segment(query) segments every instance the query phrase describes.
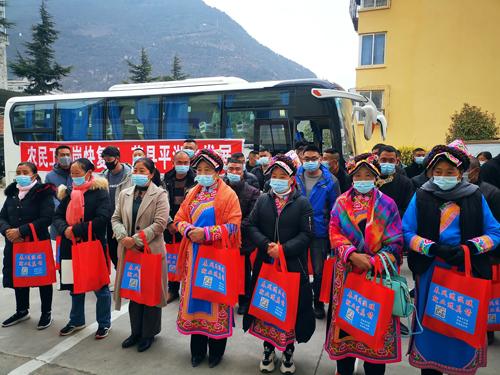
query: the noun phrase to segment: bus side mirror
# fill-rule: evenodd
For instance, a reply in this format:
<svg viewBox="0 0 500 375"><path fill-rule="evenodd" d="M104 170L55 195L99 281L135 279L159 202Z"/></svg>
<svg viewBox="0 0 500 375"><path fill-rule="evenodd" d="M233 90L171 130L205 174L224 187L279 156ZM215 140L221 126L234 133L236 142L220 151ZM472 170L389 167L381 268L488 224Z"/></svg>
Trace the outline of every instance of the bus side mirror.
<svg viewBox="0 0 500 375"><path fill-rule="evenodd" d="M364 122L364 136L366 140L370 140L372 138L374 129L378 125L380 126L382 139L385 140L387 133L387 122L384 115L378 111L374 104L370 101L362 106L353 106L353 119L356 113L362 113L364 116L363 124Z"/></svg>

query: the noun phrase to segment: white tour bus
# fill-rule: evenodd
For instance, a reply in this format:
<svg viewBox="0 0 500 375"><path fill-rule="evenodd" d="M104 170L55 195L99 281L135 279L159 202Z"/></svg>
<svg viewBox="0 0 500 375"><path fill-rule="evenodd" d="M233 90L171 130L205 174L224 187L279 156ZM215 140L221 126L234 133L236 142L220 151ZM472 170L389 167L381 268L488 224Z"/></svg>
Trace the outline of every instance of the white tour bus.
<svg viewBox="0 0 500 375"><path fill-rule="evenodd" d="M353 112L360 111L364 113L365 137L369 138L375 125L380 123L384 136L386 128L385 120L369 99L346 91L336 84L316 79L260 82L250 82L234 77L213 77L178 81L115 85L105 92L98 92L16 97L9 100L5 108L4 135L5 168L7 183L13 180L17 164L24 158L36 163L42 175L50 170L54 161L53 151L58 144L76 145L73 157L87 157L95 162L99 160L99 150L110 144L120 146L127 145L148 148L148 156L160 160L154 145L187 139L206 140L216 147L229 140L242 139L244 151L265 147L273 153L285 152L291 149L297 141L305 140L314 143L323 149L332 147L340 151L345 160L356 153ZM353 106L352 102L365 103L363 107ZM171 159L163 157L165 169ZM89 147L98 144L98 149Z"/></svg>

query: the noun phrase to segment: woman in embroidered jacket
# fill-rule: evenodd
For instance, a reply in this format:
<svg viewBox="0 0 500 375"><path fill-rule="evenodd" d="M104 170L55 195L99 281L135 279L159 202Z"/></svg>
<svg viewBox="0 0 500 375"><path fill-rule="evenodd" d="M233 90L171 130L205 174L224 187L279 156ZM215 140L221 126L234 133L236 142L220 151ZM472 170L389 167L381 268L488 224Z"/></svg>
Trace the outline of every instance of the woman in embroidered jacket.
<svg viewBox="0 0 500 375"><path fill-rule="evenodd" d="M406 246L411 250L408 257L408 262L411 270L416 276L416 303L418 316L423 319L427 296L435 267L450 268L455 265L464 270L464 252L461 245L465 245L470 249L473 273L475 277L491 279L491 267L488 252L496 247L500 242L500 226L493 216L478 187L462 180L463 172L468 169L469 161L465 146L461 141L456 141L448 146L439 145L433 148L428 157L427 170L432 172L433 177L416 192L404 216L403 227ZM486 336L484 347L478 350L460 340L444 336L425 327L423 334L414 337L410 343L409 362L413 366L421 369L423 375L442 374L474 374L479 367L486 367Z"/></svg>
<svg viewBox="0 0 500 375"><path fill-rule="evenodd" d="M336 325L336 313L339 308L344 285L348 272L360 273L372 269L378 253L385 252L394 262L401 263L403 240L401 222L397 207L393 200L374 187L375 179L381 174L376 155L362 153L347 165L349 174L353 179L353 187L339 197L332 211L330 225L330 240L336 255L334 270L332 298L328 315L328 325L325 348L331 359L337 361L337 373L341 375L351 375L354 371L355 357L364 360L364 369L366 374L385 374L385 364L401 361L401 344L399 318L394 318L386 333L384 348L380 350L374 350L350 336Z"/></svg>
<svg viewBox="0 0 500 375"><path fill-rule="evenodd" d="M239 247L240 237L241 210L237 196L232 189L219 178L218 173L223 169L223 162L219 155L211 151L205 149L198 152L191 164L198 171L195 179L198 183L188 194L175 217L174 222L179 232L183 237L180 247L178 262L182 275L183 285L177 322L178 331L182 334L191 335L191 351L193 368L199 366L207 354L207 345L209 350L209 364L211 368L217 366L220 362L224 353L228 337L232 336L233 322L233 307L225 305L192 298L191 293L194 268L200 244L210 244L221 241L223 230L227 230L230 235L230 240Z"/></svg>

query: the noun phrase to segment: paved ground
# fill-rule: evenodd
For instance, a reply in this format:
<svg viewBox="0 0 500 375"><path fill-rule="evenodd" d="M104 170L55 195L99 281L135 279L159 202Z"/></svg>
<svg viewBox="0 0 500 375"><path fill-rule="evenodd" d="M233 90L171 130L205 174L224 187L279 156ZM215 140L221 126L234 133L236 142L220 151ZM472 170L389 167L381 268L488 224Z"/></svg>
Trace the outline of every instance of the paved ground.
<svg viewBox="0 0 500 375"><path fill-rule="evenodd" d="M87 328L72 337L62 338L58 336L58 332L67 322L70 309L70 297L68 292L54 291L53 314L55 320L53 325L45 331L36 331L36 325L39 317L40 305L37 290L31 290L31 319L16 326L8 328L0 328L0 375L13 374L75 375L80 374L184 374L259 374L258 365L261 355L262 345L260 341L251 336L243 334L241 327L241 318L237 318L235 333L230 339L224 360L217 369L209 369L207 363L196 369L190 368L189 337L179 335L174 327L178 306L174 304L167 306L163 311L163 329L152 348L144 353L139 353L134 349L123 350L120 345L130 332L126 305L120 312L114 312L112 331L107 339L100 341L94 340L95 326L95 297L88 293L86 308ZM297 367L297 374L333 374L336 366L321 349L325 334L325 321L319 321L315 334L309 343L298 345L295 358ZM0 288L0 320L5 319L16 310L13 290ZM500 333L494 346L489 348L489 367L478 372L480 374L498 374L500 370ZM387 374L418 374L419 372L409 366L406 360L397 365L391 365L388 369ZM408 340L403 339L404 351ZM0 249L3 248L3 236L0 242ZM361 367L357 373L362 374Z"/></svg>

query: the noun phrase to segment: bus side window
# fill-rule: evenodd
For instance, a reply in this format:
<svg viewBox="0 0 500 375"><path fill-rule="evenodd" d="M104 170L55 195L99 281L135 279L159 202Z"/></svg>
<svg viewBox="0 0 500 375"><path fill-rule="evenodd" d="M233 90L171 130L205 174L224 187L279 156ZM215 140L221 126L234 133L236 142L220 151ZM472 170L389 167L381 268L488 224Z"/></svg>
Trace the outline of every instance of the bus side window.
<svg viewBox="0 0 500 375"><path fill-rule="evenodd" d="M146 98L113 99L108 101L108 110L106 136L107 139L119 140L123 139L127 140L152 139L159 139L159 119L160 97L148 97Z"/></svg>
<svg viewBox="0 0 500 375"><path fill-rule="evenodd" d="M254 111L233 111L227 112L226 119L227 119L226 126L226 138L231 138L244 139L245 144L253 146L254 142L254 126L256 117Z"/></svg>
<svg viewBox="0 0 500 375"><path fill-rule="evenodd" d="M95 140L99 140L103 138L103 122L104 100L69 100L67 101L61 101L57 103L57 117L56 140L61 141L72 141Z"/></svg>
<svg viewBox="0 0 500 375"><path fill-rule="evenodd" d="M48 141L53 140L54 108L54 103L39 103L41 104L29 105L21 105L15 106L12 115L12 129L15 142L24 141Z"/></svg>
<svg viewBox="0 0 500 375"><path fill-rule="evenodd" d="M221 112L222 96L213 94L200 94L202 95L182 96L167 96L163 98L163 129L162 138L171 139L202 138L208 139L221 137Z"/></svg>

